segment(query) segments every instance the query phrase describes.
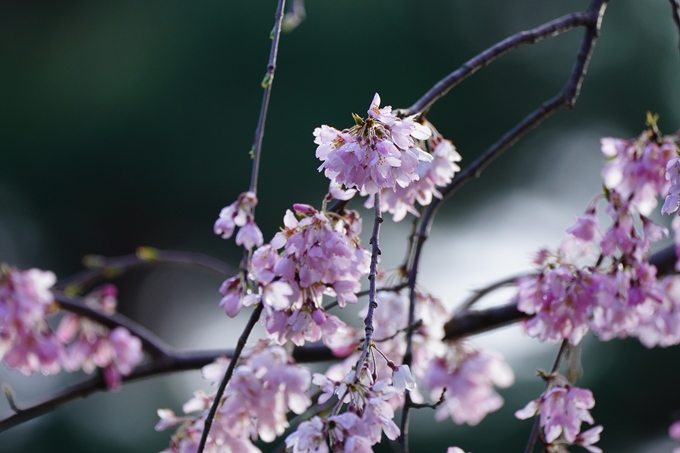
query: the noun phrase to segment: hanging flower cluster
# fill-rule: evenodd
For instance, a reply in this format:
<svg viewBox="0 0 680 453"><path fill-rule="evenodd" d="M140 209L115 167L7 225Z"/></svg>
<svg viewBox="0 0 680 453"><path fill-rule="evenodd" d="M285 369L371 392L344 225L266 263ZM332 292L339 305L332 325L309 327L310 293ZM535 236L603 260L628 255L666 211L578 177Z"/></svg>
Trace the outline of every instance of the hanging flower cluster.
<svg viewBox="0 0 680 453"><path fill-rule="evenodd" d="M363 373L359 380L355 382L355 374L352 370L341 383L335 382L320 374L315 374L313 382L320 386L326 393L321 396L319 402L327 401L333 392L337 393L344 403L348 404L346 411L339 414L332 414L326 418L315 416L309 421L301 423L296 431L287 437L286 446L294 452L311 452L328 451L327 438L331 451L364 452L372 452L371 446L381 441L383 432L388 439L393 440L399 436L400 430L394 422L394 409L389 402L393 397L404 393L391 385L388 380L374 381L370 373ZM409 382L413 382L409 372L402 368L404 375Z"/></svg>
<svg viewBox="0 0 680 453"><path fill-rule="evenodd" d="M224 297L221 303L229 316L235 316L242 307L262 302L266 308L264 315L265 325L270 337L280 344L292 341L298 345L322 339L331 347L339 350L354 342L350 337L350 331L340 319L325 312L322 306L323 294L336 297L340 307L357 302L356 292L361 288L360 279L368 272L370 253L360 245L361 220L355 211L344 210L342 214L318 211L309 205L295 204L294 211L288 210L284 218L284 228L274 236L271 242L260 247L253 252L248 275L240 274L225 281L220 291Z"/></svg>
<svg viewBox="0 0 680 453"><path fill-rule="evenodd" d="M515 416L519 419L524 420L538 415L540 426L543 430L543 438L546 451L553 453L559 453L568 451L564 447L568 445L579 445L593 453L603 453L600 448L593 446L600 438L600 434L603 430L602 426L597 426L581 433L581 425L583 421L593 425L594 421L589 411L595 406L595 401L590 390L571 386L563 376L551 376L554 385L539 398L528 403L526 407L516 412Z"/></svg>
<svg viewBox="0 0 680 453"><path fill-rule="evenodd" d="M244 352L224 393L224 402L218 409L204 451L261 452L253 443L259 439L265 442L272 442L288 428L286 413L290 410L297 414L303 413L312 403L307 393L311 377L308 370L295 364L284 348L261 341L256 346ZM159 409L158 414L161 419L156 426L157 431L180 425L165 453L182 453L196 450L201 438L207 413L215 397L199 390L183 407L183 412L187 415L198 411L198 415L177 416L171 409ZM203 377L213 385L220 382L230 361L223 358L203 368Z"/></svg>
<svg viewBox="0 0 680 453"><path fill-rule="evenodd" d="M416 201L422 206L428 206L432 201L433 197L443 198L437 187L445 187L452 181L454 174L461 169L456 163L460 161L461 157L452 143L441 136L429 122L425 124L431 129L432 134L425 143L432 156L430 161L424 160L420 161L416 171L419 178L404 187L398 185L392 189L386 188L381 191L381 211L392 213L394 222L401 221L409 212L418 218L419 212L415 205ZM368 197L365 204L367 208L373 207L374 198Z"/></svg>
<svg viewBox="0 0 680 453"><path fill-rule="evenodd" d="M340 131L334 128L324 125L314 130L315 142L317 146L316 157L322 161L319 171L324 170L326 177L349 188L355 187L364 193L373 194L384 188L404 187L418 179L417 169L419 161L432 161L432 156L418 146L415 140L426 140L431 134L430 129L416 122L414 116L401 119L394 114L390 105L380 109L380 97L376 92L365 119L354 114L356 125L351 128Z"/></svg>
<svg viewBox="0 0 680 453"><path fill-rule="evenodd" d="M423 375L422 382L425 387L430 389L432 399L436 400L444 390L445 402L435 411L435 418L440 421L449 417L457 424L477 425L486 415L499 409L503 404L503 399L494 389L494 385L503 388L511 386L514 382L514 373L499 354L493 352L478 350L465 343L456 343L444 356L433 359Z"/></svg>
<svg viewBox="0 0 680 453"><path fill-rule="evenodd" d="M56 374L63 368L69 371L83 370L90 374L97 368L104 369L105 382L109 388L119 388L121 377L130 373L144 359L140 340L122 327L111 330L88 319L70 313L64 314L55 333L47 322L47 317L59 310L50 290L56 281L54 273L35 269L20 271L7 267L2 269L0 277L0 357L8 367L16 369L27 376L39 371L45 374ZM116 302L116 288L110 285L105 285L84 298L85 304L109 313L115 312Z"/></svg>
<svg viewBox="0 0 680 453"><path fill-rule="evenodd" d="M60 369L60 345L46 321L46 316L54 311L53 298L50 289L56 281L56 277L53 273L35 269L21 271L11 268L2 268L0 278L0 356L8 367L16 369L26 375L39 371L46 375L59 373Z"/></svg>
<svg viewBox="0 0 680 453"><path fill-rule="evenodd" d="M646 216L656 204L656 196L664 195L669 188L665 170L673 171L672 159L679 154L673 137L659 137L656 132L650 131L633 141L603 139L603 153L613 159L604 169L606 213L612 221L610 226L604 233L599 229L595 205L597 198L584 215L577 218L577 223L567 230L568 235L556 252L540 251L534 262L541 268L538 276L519 279L519 310L535 316L525 322L528 335L551 341L566 339L577 345L588 331L592 330L605 340L617 337L637 336L648 346L676 344L680 342L678 296L673 276L658 281L655 267L648 262L651 243L659 240L668 234L666 228L655 223Z"/></svg>
<svg viewBox="0 0 680 453"><path fill-rule="evenodd" d="M242 245L248 250L252 250L252 247L263 245L263 236L259 228L254 221L254 217L253 213L258 201L256 195L252 192L245 192L240 194L237 200L230 205L222 209L214 225L214 232L225 239L229 239L233 234L236 226L240 228L235 240L237 245Z"/></svg>

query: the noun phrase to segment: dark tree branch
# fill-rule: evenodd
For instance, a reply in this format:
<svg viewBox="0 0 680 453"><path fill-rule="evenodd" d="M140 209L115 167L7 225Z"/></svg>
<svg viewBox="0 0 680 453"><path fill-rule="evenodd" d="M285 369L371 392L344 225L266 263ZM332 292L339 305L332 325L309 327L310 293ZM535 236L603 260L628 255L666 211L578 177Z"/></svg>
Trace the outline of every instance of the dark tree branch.
<svg viewBox="0 0 680 453"><path fill-rule="evenodd" d="M237 272L233 267L215 258L198 253L164 250L160 250L149 247L139 247L135 254L109 258L95 255L89 255L83 258L84 263L88 268L74 275L61 280L55 285L55 289L61 290L70 295L80 294L86 289L104 279L116 276L131 268L160 263L172 263L199 266L225 276L232 276Z"/></svg>
<svg viewBox="0 0 680 453"><path fill-rule="evenodd" d="M124 327L141 340L143 349L153 357L157 357L161 358L167 355L171 348L161 339L139 324L124 316L117 313L111 314L107 314L100 310L92 308L86 305L82 298L74 297L70 297L59 291L53 291L54 299L58 302L60 308L88 318L101 324L111 329L119 327Z"/></svg>
<svg viewBox="0 0 680 453"><path fill-rule="evenodd" d="M249 336L252 330L259 319L263 309L263 303L262 300L253 311L246 326L238 339L237 344L224 376L220 384L204 424L204 428L198 448L196 453L203 453L207 439L219 405L220 406L222 397L227 386L232 376L237 363L246 344Z"/></svg>
<svg viewBox="0 0 680 453"><path fill-rule="evenodd" d="M534 29L518 33L496 44L468 61L455 71L448 75L438 82L409 108L398 111L402 115L406 116L427 111L439 99L448 93L451 89L481 68L486 66L498 58L515 49L525 44L534 44L544 39L558 35L578 26L592 25L592 18L586 13L572 13L542 25Z"/></svg>
<svg viewBox="0 0 680 453"><path fill-rule="evenodd" d="M169 373L199 369L222 356L233 357L233 350L197 351L177 351L168 347L160 340L154 339L155 343L165 345L165 354L146 364L139 366L129 375L122 378L122 382L126 383ZM482 310L460 313L445 325L445 340L456 340L507 325L529 317L526 313L518 311L515 302L503 306ZM41 402L22 408L20 412L0 421L0 432L49 412L70 401L87 396L95 392L108 390L101 375L71 386ZM326 346L306 346L293 349L293 358L300 363L312 363L329 361L345 357L336 357ZM677 260L674 245L653 254L649 262L656 266L660 276L668 275L674 272L674 267ZM130 322L119 322L123 315L108 315L89 309L73 312L86 316L111 328L123 326L129 329L133 335L137 335L136 327Z"/></svg>
<svg viewBox="0 0 680 453"><path fill-rule="evenodd" d="M373 335L374 331L373 320L374 312L378 305L376 299L376 283L378 260L381 253L379 246L379 236L380 226L383 221L381 214L381 209L380 190L374 194L374 223L370 243L372 247L370 267L368 278L369 282L369 301L368 308L364 323L365 327L365 336L361 354L357 362L356 367L355 382L360 380L361 373L368 360L373 343ZM342 402L344 396L339 400Z"/></svg>
<svg viewBox="0 0 680 453"><path fill-rule="evenodd" d="M526 273L506 278L480 289L474 290L473 295L463 302L457 310L457 313L461 313L467 311L477 302L487 295L499 289L510 286L515 286L517 279L533 275L532 273Z"/></svg>
<svg viewBox="0 0 680 453"><path fill-rule="evenodd" d="M262 86L264 90L258 122L251 151L253 160L249 192L257 193L257 188L262 144L272 85L275 73L277 56L281 30L281 26L283 18L285 6L285 0L279 0L275 16L275 23L271 35L272 42L267 70L262 82ZM201 453L201 448L198 452Z"/></svg>
<svg viewBox="0 0 680 453"><path fill-rule="evenodd" d="M435 215L441 203L465 183L479 176L483 170L487 166L524 135L554 113L564 107L572 107L576 101L594 45L599 35L602 18L609 0L592 0L586 13L566 16L550 23L554 25L564 19L568 25L578 17L579 24L586 27L583 40L568 82L560 93L533 112L488 149L485 153L452 180L450 184L441 190L443 199L435 198L426 210L420 221L420 226L409 268L408 277L410 294L409 325L415 321L415 289L422 248L428 236ZM409 114L417 113L429 107L433 102L450 89L447 84L432 88L430 96L426 95L404 113ZM403 452L408 453L408 428L411 399L407 391L402 414L400 444ZM407 332L406 339L407 344L403 362L410 365L412 358L412 332ZM504 41L506 48L501 45L496 52L506 52L524 42L519 34L516 39L518 45L512 46L512 39ZM479 59L479 68L486 61L495 58L491 47L487 56ZM518 320L504 313L503 324ZM549 27L543 31L549 36L560 29ZM461 68L459 77L464 77L468 70ZM451 87L455 84L457 79L451 74ZM516 314L510 310L511 315Z"/></svg>

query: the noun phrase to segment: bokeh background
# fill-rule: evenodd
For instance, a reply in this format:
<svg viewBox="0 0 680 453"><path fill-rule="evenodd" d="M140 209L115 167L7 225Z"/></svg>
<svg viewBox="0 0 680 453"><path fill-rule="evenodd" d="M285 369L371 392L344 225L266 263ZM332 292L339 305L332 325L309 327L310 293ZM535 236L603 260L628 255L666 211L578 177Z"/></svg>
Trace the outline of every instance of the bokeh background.
<svg viewBox="0 0 680 453"><path fill-rule="evenodd" d="M63 278L79 270L85 254L113 256L131 253L140 245L203 252L237 265L241 250L211 233L218 212L248 186L251 163L248 155L258 114L276 1L44 1L0 2L0 261L18 266L51 269ZM643 130L646 110L661 114L660 128L669 134L680 128L680 56L677 33L667 0L617 0L610 4L577 107L555 114L444 205L425 250L422 284L453 306L482 284L529 269L529 254L540 246L552 246L600 188L600 136L635 137ZM267 239L276 232L286 208L295 202L319 204L328 182L317 170L312 133L318 125L351 126L350 112L364 113L377 90L386 104L404 108L460 64L506 36L588 6L585 0L429 0L346 0L338 2L308 0L306 22L282 38L263 150L257 219ZM512 52L457 87L431 110L428 118L457 145L465 166L534 108L560 90L569 75L583 32L576 31ZM585 374L581 384L592 389L598 402L592 414L605 428L600 445L607 452L668 452L675 446L665 433L680 406L680 350L647 350L634 341L597 342L588 337L583 357ZM205 388L196 371L130 384L116 394L97 394L0 435L1 452L153 452L167 448L170 432L154 433L157 407L180 408L196 388ZM242 321L228 319L218 306L220 277L189 268L161 266L129 273L115 282L120 288L120 311L148 326L174 346L188 348L233 346ZM477 453L523 450L531 423L518 421L511 414L541 393L542 383L535 375L536 368L548 369L557 348L523 338L518 327L479 337L481 344L501 350L516 371L515 387L501 391L507 405L474 428L432 422L431 410L420 410L412 429L413 451L444 451L449 444ZM26 378L3 368L0 377L14 387L19 404L35 401L85 375ZM386 222L383 232L384 266L397 266L402 258L409 225ZM0 417L11 412L3 400Z"/></svg>

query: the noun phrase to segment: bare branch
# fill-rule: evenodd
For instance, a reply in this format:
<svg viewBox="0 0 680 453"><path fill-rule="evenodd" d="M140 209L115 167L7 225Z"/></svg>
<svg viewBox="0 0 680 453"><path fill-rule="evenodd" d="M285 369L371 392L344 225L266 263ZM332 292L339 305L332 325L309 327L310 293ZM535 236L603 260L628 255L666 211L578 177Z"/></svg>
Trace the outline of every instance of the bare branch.
<svg viewBox="0 0 680 453"><path fill-rule="evenodd" d="M456 176L450 184L441 190L444 198L434 198L421 219L417 242L411 262L409 274L410 290L414 292L418 268L423 245L427 238L436 213L439 207L444 200L467 182L479 176L485 167L524 135L556 111L566 106L572 106L576 101L592 50L599 33L602 17L606 8L607 0L593 0L586 13L589 19L580 50L570 78L560 94L545 103L538 109L533 112L495 143L481 156L463 171ZM410 347L407 343L407 354L404 360L410 360ZM509 322L506 317L502 317L503 322ZM412 305L415 297L412 293ZM406 341L410 343L409 335Z"/></svg>
<svg viewBox="0 0 680 453"><path fill-rule="evenodd" d="M381 214L380 190L374 194L374 223L370 242L372 249L370 268L368 277L369 283L369 299L368 310L365 319L365 336L361 354L356 365L355 381L359 381L361 373L367 361L373 342L373 334L374 332L373 319L374 312L377 307L376 294L376 281L378 260L381 253L379 246L379 236L380 226L383 221ZM340 402L345 398L343 397Z"/></svg>
<svg viewBox="0 0 680 453"><path fill-rule="evenodd" d="M532 275L534 274L526 273L506 278L480 289L474 290L472 296L462 303L460 307L456 310L459 314L468 310L477 302L490 293L498 289L510 286L515 286L517 279Z"/></svg>
<svg viewBox="0 0 680 453"><path fill-rule="evenodd" d="M264 90L258 122L251 151L253 160L249 192L257 193L257 187L262 144L263 139L268 108L272 85L275 73L277 56L281 30L285 0L279 0L275 16L275 24L271 34L272 44L270 50L270 54L266 73L261 84Z"/></svg>
<svg viewBox="0 0 680 453"><path fill-rule="evenodd" d="M215 396L204 425L204 429L201 438L197 451L199 453L203 453L209 433L219 405L221 404L221 400L225 390L232 376L237 363L246 344L249 336L256 323L259 319L263 309L263 302L262 300L253 311L246 326L240 336L233 354L226 371Z"/></svg>
<svg viewBox="0 0 680 453"><path fill-rule="evenodd" d="M139 247L135 254L109 258L90 254L83 259L85 266L89 268L57 282L55 289L62 290L66 293L72 295L80 294L86 289L104 279L116 276L131 268L139 267L159 263L172 263L198 266L225 276L232 276L237 272L233 267L215 258L199 253L155 249L150 247Z"/></svg>
<svg viewBox="0 0 680 453"><path fill-rule="evenodd" d="M411 402L410 407L415 409L424 408L430 408L435 409L441 405L445 400L445 398L446 388L444 388L441 393L440 397L437 402L433 403L415 403Z"/></svg>
<svg viewBox="0 0 680 453"><path fill-rule="evenodd" d="M448 93L451 89L478 70L486 66L498 58L515 49L525 44L533 44L547 38L552 37L570 30L575 27L588 25L592 23L592 18L586 13L572 13L542 25L534 29L520 32L496 44L468 61L455 71L448 75L438 82L409 108L398 112L405 116L427 111L439 99Z"/></svg>
<svg viewBox="0 0 680 453"><path fill-rule="evenodd" d="M111 329L119 327L124 327L141 340L143 349L154 357L162 357L166 356L171 348L161 339L139 324L124 316L117 313L113 314L108 314L100 310L89 307L81 298L75 297L70 297L59 291L53 291L54 299L58 302L60 308L88 318L101 324Z"/></svg>

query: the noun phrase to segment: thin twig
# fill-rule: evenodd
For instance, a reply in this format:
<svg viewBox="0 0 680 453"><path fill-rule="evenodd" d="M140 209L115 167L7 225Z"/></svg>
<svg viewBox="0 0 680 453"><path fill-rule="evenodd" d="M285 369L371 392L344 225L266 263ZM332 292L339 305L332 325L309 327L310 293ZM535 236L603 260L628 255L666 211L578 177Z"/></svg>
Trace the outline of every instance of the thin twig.
<svg viewBox="0 0 680 453"><path fill-rule="evenodd" d="M375 291L379 292L396 292L401 290L408 286L408 282L405 282L400 284L388 287L379 288ZM335 301L331 302L323 307L324 310L327 311L337 306L339 302L338 302L337 298ZM356 294L357 297L362 297L368 295L370 292L370 290L364 290L357 293Z"/></svg>
<svg viewBox="0 0 680 453"><path fill-rule="evenodd" d="M81 298L75 297L70 297L59 291L53 291L54 297L60 308L95 321L111 329L122 327L127 329L133 335L141 339L143 349L154 357L165 357L171 348L161 339L141 325L124 316L117 313L112 314L108 314L102 311L88 306Z"/></svg>
<svg viewBox="0 0 680 453"><path fill-rule="evenodd" d="M430 408L435 409L439 407L445 400L445 398L446 388L443 388L440 397L437 402L433 403L415 403L411 402L410 407L415 409L424 408Z"/></svg>
<svg viewBox="0 0 680 453"><path fill-rule="evenodd" d="M540 416L536 416L534 421L528 442L524 453L531 453L534 448L536 440L539 434L540 424ZM563 356L568 344L568 340L563 340L559 349L552 368L550 375L555 374L558 370ZM546 385L544 393L548 391L552 384L552 380L548 378Z"/></svg>
<svg viewBox="0 0 680 453"><path fill-rule="evenodd" d="M278 49L285 6L285 0L279 0L275 14L275 21L271 36L272 41L267 69L261 84L264 90L258 122L255 132L251 153L253 161L249 191L256 194L257 190L261 152L269 101L275 73ZM202 453L205 447L208 436L218 408L221 403L222 396L231 377L236 364L251 332L255 324L260 317L263 309L264 300L261 300L253 312L238 341L236 349L218 389L204 424L204 428L198 448L196 453ZM251 255L246 249L241 265L242 272L247 272Z"/></svg>
<svg viewBox="0 0 680 453"><path fill-rule="evenodd" d="M204 428L198 448L196 453L203 453L207 439L219 405L221 404L221 400L225 390L232 376L236 365L247 342L249 336L252 330L259 319L263 309L263 302L260 302L253 311L246 326L241 334L239 338L231 360L215 396L207 417L205 421Z"/></svg>
<svg viewBox="0 0 680 453"><path fill-rule="evenodd" d="M83 260L85 265L89 268L56 282L55 289L63 290L66 294L75 295L80 294L86 289L92 286L102 279L118 276L127 270L135 267L160 263L173 263L199 266L225 276L232 276L237 272L233 267L217 259L204 254L169 250L161 250L149 247L139 247L135 254L109 258L95 255L87 255Z"/></svg>
<svg viewBox="0 0 680 453"><path fill-rule="evenodd" d="M381 253L379 246L379 236L380 226L383 220L381 216L380 190L374 194L374 223L370 243L372 247L370 267L368 278L369 282L369 301L367 313L364 321L365 327L365 336L361 354L357 362L355 378L358 382L362 371L367 362L373 342L373 335L374 331L373 320L375 309L377 308L376 293L376 281L378 260ZM340 402L344 399L340 397Z"/></svg>
<svg viewBox="0 0 680 453"><path fill-rule="evenodd" d="M499 289L510 286L515 286L516 282L519 278L535 275L535 273L525 273L515 276L509 277L491 284L483 288L479 289L473 291L473 295L463 302L456 312L458 314L462 313L470 309L477 302L487 295Z"/></svg>
<svg viewBox="0 0 680 453"><path fill-rule="evenodd" d="M270 54L266 73L263 79L262 84L264 90L258 122L251 151L253 160L249 192L257 193L257 188L259 169L259 165L261 157L261 151L271 90L275 73L278 48L281 30L281 26L285 4L285 0L279 0L275 16L275 24L271 34L272 44L270 50Z"/></svg>
<svg viewBox="0 0 680 453"><path fill-rule="evenodd" d="M572 13L542 25L534 29L517 33L496 44L468 61L455 71L451 73L438 82L409 108L398 112L403 115L407 116L427 111L436 101L445 95L455 86L474 73L510 51L526 44L533 44L547 38L552 37L570 30L575 27L589 25L591 20L587 13Z"/></svg>

